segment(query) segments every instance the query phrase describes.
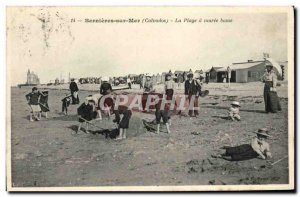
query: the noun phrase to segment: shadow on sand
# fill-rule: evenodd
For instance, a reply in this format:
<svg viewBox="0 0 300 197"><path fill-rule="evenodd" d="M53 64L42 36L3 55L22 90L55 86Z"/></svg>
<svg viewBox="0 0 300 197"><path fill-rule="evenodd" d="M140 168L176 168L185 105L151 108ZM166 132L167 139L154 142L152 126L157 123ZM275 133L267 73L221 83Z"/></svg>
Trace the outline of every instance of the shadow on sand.
<svg viewBox="0 0 300 197"><path fill-rule="evenodd" d="M89 130L89 133L95 135L97 134L105 136L106 139L115 139L119 134L119 130L115 128L116 129L103 129L93 130ZM74 125L67 127L72 130L72 134L79 134L77 133L78 127L78 125ZM88 133L83 126L81 129L82 132L87 133Z"/></svg>

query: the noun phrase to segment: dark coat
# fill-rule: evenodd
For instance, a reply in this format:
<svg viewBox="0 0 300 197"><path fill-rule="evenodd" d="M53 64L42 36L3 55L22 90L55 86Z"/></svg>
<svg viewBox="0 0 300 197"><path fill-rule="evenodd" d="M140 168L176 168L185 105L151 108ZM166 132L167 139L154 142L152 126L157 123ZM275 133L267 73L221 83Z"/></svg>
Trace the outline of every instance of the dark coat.
<svg viewBox="0 0 300 197"><path fill-rule="evenodd" d="M75 82L71 82L69 88L71 92L72 93L78 91L79 91L77 84Z"/></svg>
<svg viewBox="0 0 300 197"><path fill-rule="evenodd" d="M193 79L191 83L190 84L189 80L186 80L185 83L185 95L198 95L200 90L201 90L201 87L197 81Z"/></svg>

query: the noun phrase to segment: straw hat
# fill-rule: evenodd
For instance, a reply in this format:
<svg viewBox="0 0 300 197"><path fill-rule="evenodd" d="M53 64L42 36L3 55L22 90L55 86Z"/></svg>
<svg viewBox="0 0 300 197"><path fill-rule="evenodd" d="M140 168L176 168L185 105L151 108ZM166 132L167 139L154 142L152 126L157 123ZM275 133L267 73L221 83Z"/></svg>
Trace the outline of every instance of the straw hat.
<svg viewBox="0 0 300 197"><path fill-rule="evenodd" d="M259 128L261 129L257 129L259 130L254 132L255 133L258 135L264 136L267 137L271 137L268 133L270 132L266 129L268 128Z"/></svg>
<svg viewBox="0 0 300 197"><path fill-rule="evenodd" d="M230 104L233 105L240 107L240 106L239 102L235 101L234 101Z"/></svg>
<svg viewBox="0 0 300 197"><path fill-rule="evenodd" d="M153 77L149 74L146 74L146 77Z"/></svg>

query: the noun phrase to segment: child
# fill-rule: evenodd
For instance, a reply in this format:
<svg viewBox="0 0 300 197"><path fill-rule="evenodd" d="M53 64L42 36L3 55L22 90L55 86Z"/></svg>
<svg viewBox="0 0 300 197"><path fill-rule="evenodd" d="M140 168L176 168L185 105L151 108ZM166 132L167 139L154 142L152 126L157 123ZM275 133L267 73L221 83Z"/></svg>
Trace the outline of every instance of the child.
<svg viewBox="0 0 300 197"><path fill-rule="evenodd" d="M96 118L97 114L95 106L95 102L93 100L91 95L87 97L85 102L81 104L81 105L77 110L79 118L80 125L79 126L77 132L79 132L81 128L83 122L85 122L86 126L86 132L87 134L89 129L88 126L89 121L90 121Z"/></svg>
<svg viewBox="0 0 300 197"><path fill-rule="evenodd" d="M41 119L41 109L39 103L40 98L41 94L36 87L33 87L32 90L33 91L25 96L27 100L28 104L31 108L30 121L33 122L34 120L33 118L38 121Z"/></svg>
<svg viewBox="0 0 300 197"><path fill-rule="evenodd" d="M262 128L257 131L255 136L253 138L249 144L244 144L239 146L233 147L223 147L224 150L225 148L225 153L224 153L220 155L212 155L212 157L217 158L222 158L226 160L233 161L237 161L246 160L254 158L258 158L263 159L272 158L272 157L269 144L265 141L270 135L269 136L268 131L266 128Z"/></svg>
<svg viewBox="0 0 300 197"><path fill-rule="evenodd" d="M240 121L241 119L240 115L239 114L239 109L240 107L239 102L235 101L234 100L231 104L232 107L229 108L228 115L228 119L233 121L236 120Z"/></svg>
<svg viewBox="0 0 300 197"><path fill-rule="evenodd" d="M68 108L71 102L71 99L72 95L70 94L66 94L66 98L65 96L61 101L62 101L62 113L65 113L63 114L68 115Z"/></svg>
<svg viewBox="0 0 300 197"><path fill-rule="evenodd" d="M170 73L167 73L166 76L165 88L166 100L171 101L173 98L173 96L175 93L176 88L174 80L172 80L172 77ZM167 112L168 116L168 124L170 127L171 123L170 114L168 113Z"/></svg>
<svg viewBox="0 0 300 197"><path fill-rule="evenodd" d="M160 127L161 119L162 119L164 124L166 125L167 133L170 133L170 118L169 114L170 108L171 103L165 103L165 107L164 105L162 110L161 108L162 100L162 98L160 98L158 103L155 106L156 111L155 112L156 123L157 129L156 133L159 134L160 132Z"/></svg>
<svg viewBox="0 0 300 197"><path fill-rule="evenodd" d="M45 113L45 118L47 118L47 112L49 112L50 111L48 103L48 91L42 91L41 94L40 98L39 103L41 110L41 111Z"/></svg>
<svg viewBox="0 0 300 197"><path fill-rule="evenodd" d="M132 114L131 110L130 110L125 106L118 106L120 107L116 110L114 110L115 118L116 119L112 121L118 124L119 131L119 135L116 138L116 140L119 140L126 139L126 134L127 130L129 127L129 122ZM120 115L123 115L121 119Z"/></svg>

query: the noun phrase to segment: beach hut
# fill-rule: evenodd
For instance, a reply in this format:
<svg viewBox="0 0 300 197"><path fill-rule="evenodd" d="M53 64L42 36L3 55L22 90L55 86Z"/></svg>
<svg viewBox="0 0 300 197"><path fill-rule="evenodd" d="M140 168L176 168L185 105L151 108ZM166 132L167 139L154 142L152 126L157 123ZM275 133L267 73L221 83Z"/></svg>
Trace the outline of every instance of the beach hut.
<svg viewBox="0 0 300 197"><path fill-rule="evenodd" d="M217 73L219 69L224 68L222 67L212 67L212 68L208 70L204 73L206 73L205 77L206 75L206 81L209 82L218 82Z"/></svg>

